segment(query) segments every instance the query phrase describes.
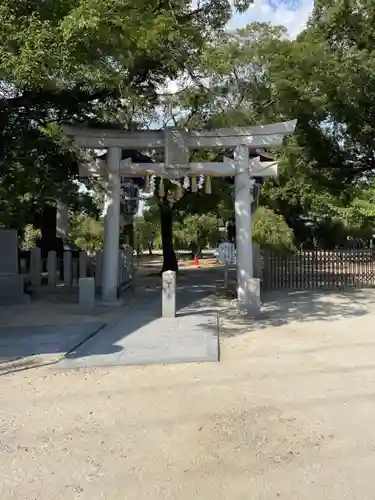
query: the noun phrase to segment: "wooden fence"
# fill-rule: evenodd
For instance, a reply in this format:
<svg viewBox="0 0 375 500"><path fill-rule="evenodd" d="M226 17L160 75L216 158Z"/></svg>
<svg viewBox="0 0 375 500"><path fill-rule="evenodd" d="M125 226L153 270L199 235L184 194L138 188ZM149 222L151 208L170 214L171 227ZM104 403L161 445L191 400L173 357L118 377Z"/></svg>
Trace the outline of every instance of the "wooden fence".
<svg viewBox="0 0 375 500"><path fill-rule="evenodd" d="M346 249L344 250L322 250L304 251L287 254L279 254L263 251L261 262L261 281L263 290L276 290L284 289L295 290L318 289L337 289L355 287L359 288L368 287L375 287L375 249Z"/></svg>
<svg viewBox="0 0 375 500"><path fill-rule="evenodd" d="M34 247L27 256L21 256L20 261L21 272L31 284L32 288L54 288L61 287L70 288L78 286L80 278L95 277L95 287L100 290L102 279L102 252L100 251L90 254L84 251L78 252L65 251L62 258L58 258L55 251L49 252L47 258L42 258L40 248ZM133 279L134 272L133 261L133 251L130 247L119 251L119 271L118 286L119 290L129 284Z"/></svg>

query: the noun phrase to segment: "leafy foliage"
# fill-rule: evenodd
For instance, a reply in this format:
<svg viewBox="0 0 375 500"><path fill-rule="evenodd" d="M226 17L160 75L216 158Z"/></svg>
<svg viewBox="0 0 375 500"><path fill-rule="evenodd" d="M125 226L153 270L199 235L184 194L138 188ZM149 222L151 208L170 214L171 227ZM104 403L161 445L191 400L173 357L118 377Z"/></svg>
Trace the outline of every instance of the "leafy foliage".
<svg viewBox="0 0 375 500"><path fill-rule="evenodd" d="M31 224L30 224L24 228L23 233L21 239L20 249L23 250L30 250L35 247L36 241L41 237L40 230L35 229Z"/></svg>
<svg viewBox="0 0 375 500"><path fill-rule="evenodd" d="M192 250L192 254L199 255L203 248L208 247L215 247L220 237L220 228L222 221L214 214L209 213L205 214L192 214L185 216L183 220L179 222L175 222L173 234L174 234L175 244L178 248L183 248L184 246Z"/></svg>
<svg viewBox="0 0 375 500"><path fill-rule="evenodd" d="M253 241L258 244L264 249L270 249L280 251L291 251L295 249L294 242L294 237L292 229L288 227L285 221L281 215L276 214L266 207L259 207L255 212L253 222Z"/></svg>
<svg viewBox="0 0 375 500"><path fill-rule="evenodd" d="M156 124L182 126L189 129L239 126L298 118L297 132L278 150L270 151L280 159L280 178L263 183L254 233L264 244L292 248L293 244L330 246L344 244L347 236L369 238L375 233L373 172L375 167L375 124L374 115L375 79L375 7L372 3L341 0L316 0L313 14L305 31L295 41L287 40L284 28L257 22L233 33L226 33L223 28L231 15L231 6L228 0L205 0L195 7L187 0L132 2L128 0L47 0L42 3L28 0L3 0L0 6L1 30L0 94L0 224L21 228L32 221L33 213L39 205L64 201L74 212L95 214L96 201L80 193L75 182L82 156L60 136L59 125L64 122L112 126L131 130L149 127ZM176 265L172 241L194 244L199 248L215 237L215 221L233 218L232 188L225 179L214 179L211 196L186 192L182 198L172 183L166 182L164 196L155 201L143 221L137 221L145 243L152 233L160 234L168 266ZM221 150L192 151L192 160L215 161L233 152ZM175 95L160 94L161 87L178 76L183 86ZM234 3L237 10L244 11L251 2L238 0ZM90 231L77 223L82 233L100 230L90 221ZM147 152L155 160L158 154Z"/></svg>
<svg viewBox="0 0 375 500"><path fill-rule="evenodd" d="M103 223L85 215L79 215L71 218L70 223L70 233L69 235L72 241L81 249L87 251L93 251L102 249L104 238L104 228Z"/></svg>
<svg viewBox="0 0 375 500"><path fill-rule="evenodd" d="M7 225L21 226L30 221L27 216L39 205L60 200L73 206L82 200L74 183L82 159L75 150L61 140L57 125L63 122L75 122L101 126L107 120L113 122L113 111L121 120L120 127L129 129L144 125L145 116L151 118L158 101L156 90L168 78L174 78L195 63L204 44L210 41L214 33L220 31L231 16L231 3L226 0L206 0L195 10L188 0L163 2L158 0L135 2L127 0L48 0L41 2L26 0L2 0L0 7L0 18L3 22L0 37L1 60L0 65L0 196L12 210L6 211L0 206ZM237 0L234 7L242 12L249 5L250 0Z"/></svg>
<svg viewBox="0 0 375 500"><path fill-rule="evenodd" d="M160 221L159 224L156 217L151 221L151 214L146 213L144 217L138 216L135 220L136 246L143 250L148 249L151 253L154 247L159 245L154 245L158 239L160 244Z"/></svg>

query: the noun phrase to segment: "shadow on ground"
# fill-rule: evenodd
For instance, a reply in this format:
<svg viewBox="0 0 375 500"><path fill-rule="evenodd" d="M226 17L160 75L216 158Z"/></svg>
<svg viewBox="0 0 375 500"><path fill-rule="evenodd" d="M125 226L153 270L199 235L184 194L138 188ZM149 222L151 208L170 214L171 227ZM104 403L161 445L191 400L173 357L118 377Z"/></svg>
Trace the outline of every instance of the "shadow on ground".
<svg viewBox="0 0 375 500"><path fill-rule="evenodd" d="M254 319L248 318L244 314L240 314L227 304L220 312L220 336L230 337L270 327L280 327L294 323L305 324L311 322L329 322L362 317L375 311L375 290L353 290L346 291L329 291L325 290L271 292L265 293L261 296L262 305L260 317Z"/></svg>
<svg viewBox="0 0 375 500"><path fill-rule="evenodd" d="M259 318L252 319L237 311L233 298L223 291L223 270L219 268L207 269L203 268L180 272L178 278L177 301L177 319L200 315L203 322L194 326L202 331L202 336L216 333L217 324L208 324L206 316L215 316L219 313L220 337L231 337L270 327L279 327L293 323L303 324L314 321L326 322L360 317L375 311L375 290L326 291L282 292L262 294L262 311ZM85 356L114 355L121 353L120 341L147 327L149 332L160 331L157 321L161 316L161 277L147 277L139 279L137 287L126 292L124 305L114 309L116 313L114 319L110 320L109 308L98 308L84 327L76 311L75 323L68 325L63 324L44 326L20 326L18 332L0 328L0 361L5 362L40 355L62 355L68 360L82 357L82 346L87 347ZM102 337L100 342L95 341L98 336Z"/></svg>
<svg viewBox="0 0 375 500"><path fill-rule="evenodd" d="M180 294L179 315L210 315L218 313L220 320L220 337L231 337L270 327L280 327L292 323L298 323L302 324L315 321L327 322L361 317L375 311L375 289L353 289L329 291L325 290L290 291L286 290L261 293L261 299L262 305L260 318L249 318L243 313L237 311L235 304L235 295L233 282L230 283L229 290L224 290L223 281L223 271L219 269L202 270L191 273L196 281L189 279L185 283L180 279L180 291L185 290L185 295ZM191 300L194 293L196 294L196 300Z"/></svg>

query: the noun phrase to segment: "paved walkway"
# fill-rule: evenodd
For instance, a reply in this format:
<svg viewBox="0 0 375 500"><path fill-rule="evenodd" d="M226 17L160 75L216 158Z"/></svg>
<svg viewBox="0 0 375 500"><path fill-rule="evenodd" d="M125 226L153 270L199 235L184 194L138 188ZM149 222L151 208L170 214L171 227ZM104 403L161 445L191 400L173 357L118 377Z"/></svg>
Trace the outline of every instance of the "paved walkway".
<svg viewBox="0 0 375 500"><path fill-rule="evenodd" d="M27 358L38 358L42 363L60 360L57 366L62 368L98 366L218 361L219 355L217 321L214 293L216 289L216 280L220 278L220 272L207 270L181 273L177 293L177 317L169 319L161 318L161 282L159 277L141 280L136 291L128 291L124 298L124 305L116 307L98 307L92 315L79 313L79 306L75 304L50 304L43 315L43 303L32 304L20 314L4 314L3 326L0 331L0 371L8 369L5 363Z"/></svg>
<svg viewBox="0 0 375 500"><path fill-rule="evenodd" d="M114 323L107 325L58 364L61 368L75 367L145 364L160 364L209 361L218 361L218 344L217 315L212 304L212 295L215 290L215 285L194 284L191 279L178 287L177 296L178 312L176 318L161 318L161 291L158 287L145 292L141 298L132 305L125 306L123 316Z"/></svg>

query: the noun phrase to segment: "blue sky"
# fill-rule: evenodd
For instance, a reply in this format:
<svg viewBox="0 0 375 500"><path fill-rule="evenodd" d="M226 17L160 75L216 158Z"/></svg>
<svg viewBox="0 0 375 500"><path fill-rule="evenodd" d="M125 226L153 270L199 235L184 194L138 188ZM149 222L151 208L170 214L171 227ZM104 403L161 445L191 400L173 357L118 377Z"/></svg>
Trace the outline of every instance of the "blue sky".
<svg viewBox="0 0 375 500"><path fill-rule="evenodd" d="M304 27L312 10L313 4L313 0L254 0L253 4L247 12L241 15L236 14L227 27L231 29L241 28L254 21L268 21L275 25L279 25L283 24L287 29L291 38L295 38Z"/></svg>

